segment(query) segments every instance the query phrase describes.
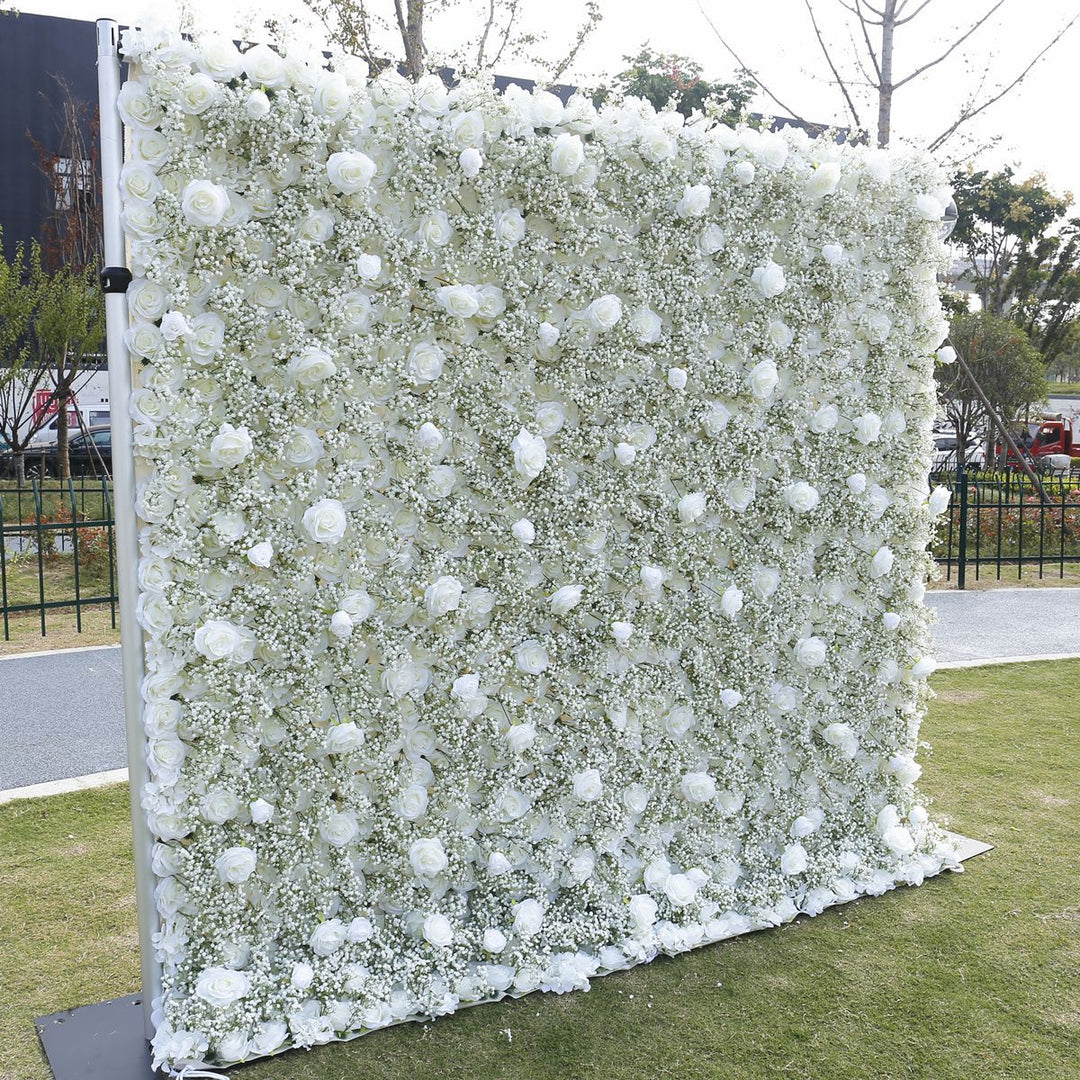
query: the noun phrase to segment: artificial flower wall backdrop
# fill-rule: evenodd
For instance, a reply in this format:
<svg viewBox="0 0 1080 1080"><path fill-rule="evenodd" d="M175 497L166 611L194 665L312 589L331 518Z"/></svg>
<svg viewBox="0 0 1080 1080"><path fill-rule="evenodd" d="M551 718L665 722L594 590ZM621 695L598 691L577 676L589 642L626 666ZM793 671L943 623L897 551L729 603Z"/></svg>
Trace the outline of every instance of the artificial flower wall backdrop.
<svg viewBox="0 0 1080 1080"><path fill-rule="evenodd" d="M402 80L391 71L370 82L357 61L129 31L124 51L136 65L118 100L130 141L122 185L132 268L130 348L139 368L133 402L141 520L140 619L145 632L146 811L153 834L164 992L157 1013L157 1062L223 1064L343 1037L512 993L587 988L591 977L824 908L958 865L918 799L915 755L928 675L925 547L940 500L929 493L934 352L945 333L937 300L938 224L949 193L927 162L784 132L737 130L628 101L596 109L587 97Z"/></svg>

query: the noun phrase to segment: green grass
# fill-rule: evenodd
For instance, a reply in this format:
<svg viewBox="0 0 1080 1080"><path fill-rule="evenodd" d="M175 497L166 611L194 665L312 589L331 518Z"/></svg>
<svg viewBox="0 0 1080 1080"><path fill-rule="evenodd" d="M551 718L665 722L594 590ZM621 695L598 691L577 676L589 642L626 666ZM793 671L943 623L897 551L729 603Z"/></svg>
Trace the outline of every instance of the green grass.
<svg viewBox="0 0 1080 1080"><path fill-rule="evenodd" d="M1080 797L1076 788L1080 755L1079 661L943 672L933 680L939 696L923 731L935 748L925 759L924 788L936 797L936 814L958 831L996 844L994 852L968 863L968 871L828 911L822 915L596 980L590 994L543 995L471 1009L432 1024L405 1024L361 1039L236 1069L238 1080L587 1080L880 1080L1075 1080L1080 1073ZM34 1015L134 991L138 979L127 839L126 790L118 789L0 806L0 1079L35 1080L49 1076L31 1027Z"/></svg>

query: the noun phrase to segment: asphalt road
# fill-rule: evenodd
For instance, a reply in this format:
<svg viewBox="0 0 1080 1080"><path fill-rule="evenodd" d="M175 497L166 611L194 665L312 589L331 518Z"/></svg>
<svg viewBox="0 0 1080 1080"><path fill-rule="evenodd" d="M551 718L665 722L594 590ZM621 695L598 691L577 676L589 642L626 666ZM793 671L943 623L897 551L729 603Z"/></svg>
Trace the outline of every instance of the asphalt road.
<svg viewBox="0 0 1080 1080"><path fill-rule="evenodd" d="M122 768L126 765L119 647L0 659L0 790ZM980 659L1080 653L1080 588L1018 588L973 592L928 592L926 601L939 612L939 620L935 634L939 662Z"/></svg>

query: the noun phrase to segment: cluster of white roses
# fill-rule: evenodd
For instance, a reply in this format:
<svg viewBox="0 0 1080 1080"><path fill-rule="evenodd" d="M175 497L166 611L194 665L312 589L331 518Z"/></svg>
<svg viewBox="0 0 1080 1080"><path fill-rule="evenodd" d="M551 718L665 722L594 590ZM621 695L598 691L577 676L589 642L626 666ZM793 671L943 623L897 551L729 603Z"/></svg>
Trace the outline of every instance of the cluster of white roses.
<svg viewBox="0 0 1080 1080"><path fill-rule="evenodd" d="M228 1062L335 1039L502 995L586 987L591 976L788 919L956 865L912 787L926 675L925 546L941 498L928 492L933 353L944 334L935 285L942 181L926 163L783 132L734 130L626 100L595 109L590 99L427 79L410 86L390 71L371 82L352 60L131 31L124 46L135 66L118 102L131 142L121 184L133 271L127 341L141 368L132 402L138 460L147 785L142 798L153 834L163 989L155 1048L157 1063Z"/></svg>

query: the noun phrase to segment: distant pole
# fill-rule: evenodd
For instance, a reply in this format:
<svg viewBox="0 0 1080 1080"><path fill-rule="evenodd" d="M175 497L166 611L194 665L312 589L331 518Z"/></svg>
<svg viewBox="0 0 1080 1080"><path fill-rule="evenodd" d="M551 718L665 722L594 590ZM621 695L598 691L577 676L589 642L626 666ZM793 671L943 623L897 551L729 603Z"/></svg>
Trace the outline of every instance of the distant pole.
<svg viewBox="0 0 1080 1080"><path fill-rule="evenodd" d="M138 544L132 428L129 407L132 390L131 360L124 339L129 324L125 275L126 246L121 220L119 176L123 165L123 131L116 103L120 91L119 26L114 20L97 21L99 103L105 262L114 273L103 273L110 400L115 527L126 733L142 987L142 1004L146 1037L153 1038L152 1010L161 993L161 974L152 939L157 923L152 864L153 840L140 799L148 777L143 729L141 683L144 673L142 632L136 617Z"/></svg>

